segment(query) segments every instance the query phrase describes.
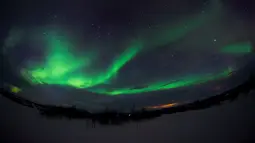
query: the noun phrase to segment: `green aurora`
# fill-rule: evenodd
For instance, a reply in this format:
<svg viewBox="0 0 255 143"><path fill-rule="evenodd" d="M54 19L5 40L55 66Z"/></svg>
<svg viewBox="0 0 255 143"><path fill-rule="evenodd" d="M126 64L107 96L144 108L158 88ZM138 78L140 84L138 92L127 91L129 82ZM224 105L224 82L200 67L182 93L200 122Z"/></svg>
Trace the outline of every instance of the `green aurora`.
<svg viewBox="0 0 255 143"><path fill-rule="evenodd" d="M250 53L254 50L253 49L251 42L240 42L240 43L228 45L222 48L221 51L222 53L237 54L243 54Z"/></svg>
<svg viewBox="0 0 255 143"><path fill-rule="evenodd" d="M183 21L176 22L176 24L166 24L161 26L160 28L143 30L137 33L141 33L136 40L131 40L130 44L126 46L124 51L112 61L112 62L106 69L93 72L86 71L86 69L90 69L96 57L97 53L92 53L81 55L73 51L75 47L67 36L59 35L55 32L47 32L46 38L47 48L46 46L47 56L44 62L39 62L35 64L31 64L21 69L21 73L24 78L33 84L43 84L56 85L69 86L77 88L85 89L91 92L113 96L125 94L132 94L171 89L190 86L228 77L233 70L228 68L219 73L209 74L205 74L197 76L190 76L173 80L159 81L159 82L147 84L141 88L132 88L128 87L122 88L98 88L95 86L110 82L108 81L117 76L121 68L125 66L130 61L138 54L149 47L158 47L172 43L177 41L184 37L189 33L220 14L221 5L218 0L212 0L210 5L207 9L208 13L204 14L199 14L186 19ZM248 41L244 43L235 43L224 47L218 52L227 53L247 53L251 52L252 46ZM17 30L12 30L9 36L5 42L5 48L14 47L21 38L23 31Z"/></svg>
<svg viewBox="0 0 255 143"><path fill-rule="evenodd" d="M34 84L54 84L58 85L71 86L77 88L85 88L91 92L109 95L131 94L163 90L165 90L194 85L206 82L223 78L228 77L233 70L229 69L225 70L220 73L214 74L208 74L178 79L171 83L172 80L155 83L148 84L148 86L139 89L129 88L107 89L103 89L91 88L91 87L102 84L109 80L114 76L118 74L119 70L128 62L137 55L137 54L143 46L143 44L138 42L127 48L119 57L115 59L109 67L104 71L92 74L81 72L77 69L84 68L88 68L93 61L89 56L84 56L87 58L80 58L74 55L72 55L71 50L68 50L69 44L61 41L55 38L50 38L49 46L50 52L47 57L46 64L42 66L34 66L37 68L31 69L23 69L22 72L23 76L24 76ZM239 43L236 44L239 45Z"/></svg>
<svg viewBox="0 0 255 143"><path fill-rule="evenodd" d="M201 84L204 83L211 81L220 79L228 77L233 71L233 69L229 68L228 69L217 74L208 74L197 76L193 76L184 78L177 80L171 80L154 83L148 84L147 86L140 88L127 88L109 89L96 89L90 90L91 92L104 94L109 95L113 95L134 94L148 92L156 91L173 89L177 88L184 87Z"/></svg>
<svg viewBox="0 0 255 143"><path fill-rule="evenodd" d="M69 44L62 43L58 40L51 38L55 40L49 42L51 49L55 49L48 55L46 65L42 66L43 67L38 66L34 69L29 70L24 68L22 71L23 76L34 84L53 84L67 86L71 86L77 88L85 88L91 92L109 95L133 94L140 93L162 90L174 89L177 88L190 86L199 84L214 80L225 78L229 76L233 69L229 68L219 73L211 74L207 74L196 76L190 76L185 78L175 79L153 83L148 84L142 88L132 88L128 87L124 88L93 88L94 86L102 84L109 80L114 76L118 74L119 70L128 62L139 52L143 45L142 43L136 43L131 46L124 51L119 57L115 59L109 67L104 71L96 73L90 74L82 72L75 72L80 68L89 68L89 66L92 62L88 55L85 59L79 58L71 54L66 45ZM234 47L229 51L235 50L238 46L242 45L247 46L247 44L237 43L232 45L228 45L222 48L223 49Z"/></svg>

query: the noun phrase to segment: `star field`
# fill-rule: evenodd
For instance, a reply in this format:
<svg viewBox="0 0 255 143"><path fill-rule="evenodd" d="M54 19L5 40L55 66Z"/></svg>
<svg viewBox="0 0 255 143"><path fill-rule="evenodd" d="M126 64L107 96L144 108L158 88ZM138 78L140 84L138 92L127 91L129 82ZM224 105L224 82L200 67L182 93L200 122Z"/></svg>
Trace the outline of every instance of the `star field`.
<svg viewBox="0 0 255 143"><path fill-rule="evenodd" d="M238 72L241 67L253 58L254 45L248 29L251 16L241 17L252 10L248 7L244 7L235 12L236 7L231 8L226 5L226 1L217 0L181 1L174 0L146 1L99 1L82 1L59 3L52 2L37 3L41 7L33 6L35 2L29 1L27 5L20 4L20 8L12 6L18 10L11 17L16 17L5 38L3 48L5 57L11 65L14 74L20 76L22 80L31 83L32 87L45 86L60 86L64 88L71 88L102 96L102 100L111 97L113 102L130 98L132 102L152 99L160 94L166 96L155 100L158 104L163 100L176 99L175 90L182 90L207 86L221 90L217 84L235 78L234 72ZM196 97L188 96L181 100L191 100ZM21 84L21 89L31 90ZM167 92L173 93L167 97ZM46 6L48 10L41 10ZM232 87L229 82L226 86ZM150 100L150 104L155 101ZM120 99L117 97L125 97Z"/></svg>

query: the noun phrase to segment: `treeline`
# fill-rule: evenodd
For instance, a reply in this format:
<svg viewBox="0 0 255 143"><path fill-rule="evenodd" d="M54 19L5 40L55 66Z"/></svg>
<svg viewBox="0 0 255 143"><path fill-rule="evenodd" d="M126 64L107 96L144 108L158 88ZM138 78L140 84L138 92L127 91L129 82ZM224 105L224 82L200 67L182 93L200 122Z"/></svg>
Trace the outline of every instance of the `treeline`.
<svg viewBox="0 0 255 143"><path fill-rule="evenodd" d="M182 104L167 108L150 110L144 108L140 110L132 110L128 113L108 110L107 109L101 112L93 113L88 111L84 109L79 109L74 106L65 107L63 106L46 105L38 103L36 103L18 96L12 93L7 89L2 88L0 91L1 95L19 104L38 110L41 115L48 118L53 119L59 119L63 118L72 119L88 119L89 123L91 123L91 127L95 127L96 123L103 125L121 125L125 123L132 122L136 122L154 119L161 116L165 114L172 114L180 112L184 112L194 110L200 110L220 105L227 101L232 101L236 100L240 96L248 95L251 91L255 89L255 80L252 75L248 80L241 84L235 87L220 94L203 99L188 103Z"/></svg>

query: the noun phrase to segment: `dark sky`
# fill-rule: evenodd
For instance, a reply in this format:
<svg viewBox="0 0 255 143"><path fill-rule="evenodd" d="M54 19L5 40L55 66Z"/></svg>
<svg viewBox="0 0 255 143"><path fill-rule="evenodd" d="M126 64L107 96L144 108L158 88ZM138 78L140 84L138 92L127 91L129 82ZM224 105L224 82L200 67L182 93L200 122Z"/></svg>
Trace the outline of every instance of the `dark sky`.
<svg viewBox="0 0 255 143"><path fill-rule="evenodd" d="M113 58L126 48L129 42L141 38L146 45L143 51L121 69L117 78L112 81L110 85L103 85L103 87L126 86L135 86L139 83L147 83L169 79L173 79L179 76L208 73L216 73L229 66L233 66L241 70L237 76L197 86L193 86L174 90L124 96L115 98L93 94L85 90L61 89L55 87L32 87L24 89L23 97L46 103L67 103L71 104L76 103L91 110L104 108L108 106L122 110L131 107L134 103L140 106L169 103L170 102L192 100L212 95L234 86L244 80L247 72L242 70L243 65L248 64L254 68L254 53L246 55L220 54L216 52L226 45L249 41L255 48L255 16L254 12L255 2L251 0L221 0L217 2L206 0L104 0L43 1L25 0L5 1L4 22L1 23L1 50L7 47L5 41L10 35L10 31L17 29L24 32L21 42L13 46L7 55L1 52L1 83L8 82L20 85L24 85L18 74L21 64L28 62L27 57L39 57L43 55L45 47L43 42L36 42L30 39L37 39L36 35L43 33L45 28L67 32L76 45L75 52L99 51L100 55L95 63L95 67L105 68ZM202 111L185 113L164 117L142 124L140 129L136 129L134 124L121 127L87 130L83 121L50 121L43 119L32 110L21 107L0 98L0 112L4 117L0 118L1 135L10 142L94 142L155 142L159 143L168 142L244 142L245 139L251 138L251 134L254 129L254 112L253 108L254 98L245 99L236 103ZM172 30L187 31L184 29L190 29L179 37ZM216 91L216 87L222 87Z"/></svg>
<svg viewBox="0 0 255 143"><path fill-rule="evenodd" d="M11 72L18 76L21 67L25 64L32 61L27 59L32 57L37 60L44 56L46 49L43 42L39 42L35 37L40 34L44 33L46 29L64 32L73 40L76 46L73 50L77 52L97 51L99 55L89 71L94 72L94 68L105 69L114 58L127 48L130 41L141 39L145 46L142 51L138 54L119 71L117 77L113 79L109 85L99 85L104 88L125 87L136 86L194 75L201 75L207 73L217 73L230 66L239 69L244 65L251 62L253 54L236 55L231 53L225 54L219 52L221 48L229 44L235 44L239 42L250 42L254 45L254 11L253 6L255 2L246 0L241 2L237 1L223 0L216 1L200 0L195 1L187 0L160 0L156 2L152 0L108 1L103 0L87 1L80 0L67 2L51 1L37 1L28 0L22 1L8 2L7 7L6 16L7 20L3 27L2 40L4 49L9 47L5 45L4 40L13 36L12 31L19 30L23 32L20 42L10 42L12 46L5 55L4 63L9 62L12 68ZM24 96L34 100L50 103L82 103L84 107L94 106L90 108L100 108L106 106L129 108L133 103L143 106L168 102L193 100L207 95L208 96L232 87L242 81L245 75L239 75L239 76L202 85L195 87L188 87L183 90L173 90L154 93L129 95L113 98L102 96L96 96L88 92L74 91L70 91L70 89L58 89L54 87L39 88L35 87L24 89ZM10 82L14 84L18 83L17 79L7 71L4 77ZM218 86L223 88L218 91L213 91ZM179 31L186 31L178 36ZM4 69L11 71L8 67ZM37 92L36 96L32 95Z"/></svg>

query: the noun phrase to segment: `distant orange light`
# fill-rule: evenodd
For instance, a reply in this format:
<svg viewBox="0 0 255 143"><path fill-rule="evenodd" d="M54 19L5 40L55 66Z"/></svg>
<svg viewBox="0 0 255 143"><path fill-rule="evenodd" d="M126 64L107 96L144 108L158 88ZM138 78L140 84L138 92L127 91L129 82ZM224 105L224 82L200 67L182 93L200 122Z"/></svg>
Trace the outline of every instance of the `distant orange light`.
<svg viewBox="0 0 255 143"><path fill-rule="evenodd" d="M170 104L166 104L154 106L145 107L149 109L154 109L167 108L177 105L179 104L177 103L168 103Z"/></svg>

